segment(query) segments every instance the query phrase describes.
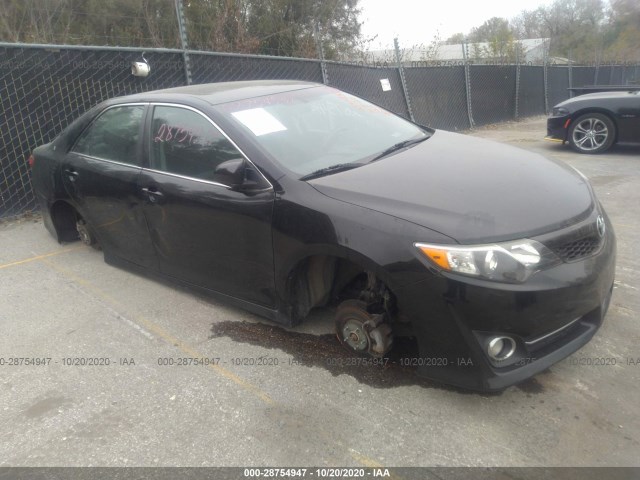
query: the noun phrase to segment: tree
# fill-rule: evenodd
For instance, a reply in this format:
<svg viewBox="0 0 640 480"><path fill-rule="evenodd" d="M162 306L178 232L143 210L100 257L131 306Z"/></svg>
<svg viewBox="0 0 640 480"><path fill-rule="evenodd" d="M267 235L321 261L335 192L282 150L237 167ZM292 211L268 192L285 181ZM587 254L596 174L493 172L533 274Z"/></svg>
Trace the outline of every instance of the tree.
<svg viewBox="0 0 640 480"><path fill-rule="evenodd" d="M508 20L498 17L494 17L484 22L480 27L473 28L468 36L468 40L473 43L482 42L507 42L513 39L513 33L510 28Z"/></svg>
<svg viewBox="0 0 640 480"><path fill-rule="evenodd" d="M604 19L604 5L602 0L556 0L552 5L541 10L541 19L546 33L545 37L551 38L551 54L566 57L572 56L583 61L597 61L602 54L603 42L602 23Z"/></svg>
<svg viewBox="0 0 640 480"><path fill-rule="evenodd" d="M634 0L613 0L611 6L607 53L612 59L632 61L636 62L640 61L640 4Z"/></svg>
<svg viewBox="0 0 640 480"><path fill-rule="evenodd" d="M536 38L550 38L550 56L569 57L579 62L601 62L606 56L611 60L640 61L640 3L636 0L611 0L610 10L607 10L604 0L556 0L549 5L540 7L534 10L524 10L509 22L505 19L493 18L471 31L468 38L473 42L491 42L490 48L479 48L479 55L503 54L505 50L503 46L510 47L509 32L517 39Z"/></svg>
<svg viewBox="0 0 640 480"><path fill-rule="evenodd" d="M184 0L189 46L195 49L294 56L317 57L315 27L319 26L327 59L357 48L361 41L358 0ZM2 0L3 7L0 11L0 41L39 43L134 46L175 48L180 46L174 0Z"/></svg>
<svg viewBox="0 0 640 480"><path fill-rule="evenodd" d="M484 22L480 27L472 29L468 37L468 41L472 43L471 50L471 56L475 58L489 58L496 61L503 62L512 62L516 61L521 48L509 23L505 18L494 17Z"/></svg>
<svg viewBox="0 0 640 480"><path fill-rule="evenodd" d="M249 30L260 39L259 53L292 56L316 56L316 47L314 29L316 24L322 37L326 58L336 58L339 54L355 48L360 32L359 11L357 7L358 0L264 0L253 2L248 20Z"/></svg>
<svg viewBox="0 0 640 480"><path fill-rule="evenodd" d="M543 6L535 10L525 10L523 11L511 21L511 23L514 33L518 39L522 39L543 38L547 36L542 20L544 13Z"/></svg>
<svg viewBox="0 0 640 480"><path fill-rule="evenodd" d="M0 39L5 41L35 43L113 45L177 47L177 26L173 4L164 0L111 0L107 2L99 0L3 0L4 6L0 13Z"/></svg>
<svg viewBox="0 0 640 480"><path fill-rule="evenodd" d="M184 7L187 26L189 47L195 49L227 52L228 51L254 53L259 45L259 40L249 32L247 26L252 2L241 0L192 0L184 3Z"/></svg>
<svg viewBox="0 0 640 480"><path fill-rule="evenodd" d="M65 0L25 0L19 1L13 0L5 3L0 11L0 38L14 42L30 42L53 43L57 41L65 41L68 37L72 22L69 10L69 3Z"/></svg>
<svg viewBox="0 0 640 480"><path fill-rule="evenodd" d="M465 37L464 33L460 32L454 34L447 39L446 39L444 43L447 44L455 45L457 44L461 44L465 42Z"/></svg>

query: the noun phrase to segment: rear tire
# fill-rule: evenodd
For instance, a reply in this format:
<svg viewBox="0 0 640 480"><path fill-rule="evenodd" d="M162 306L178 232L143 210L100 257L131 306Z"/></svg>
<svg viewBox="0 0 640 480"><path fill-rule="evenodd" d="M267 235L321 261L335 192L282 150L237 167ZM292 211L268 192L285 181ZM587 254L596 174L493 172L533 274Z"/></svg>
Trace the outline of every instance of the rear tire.
<svg viewBox="0 0 640 480"><path fill-rule="evenodd" d="M569 130L568 139L571 146L576 152L586 154L594 154L601 153L609 149L615 141L616 133L616 128L613 122L608 116L598 113L587 113L577 118L571 125Z"/></svg>

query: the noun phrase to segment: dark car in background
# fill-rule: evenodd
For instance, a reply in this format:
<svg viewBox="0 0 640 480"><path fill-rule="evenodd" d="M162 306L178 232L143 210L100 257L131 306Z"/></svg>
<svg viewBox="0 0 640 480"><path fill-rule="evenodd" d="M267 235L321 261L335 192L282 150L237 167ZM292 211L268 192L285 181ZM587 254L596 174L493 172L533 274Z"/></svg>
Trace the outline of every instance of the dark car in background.
<svg viewBox="0 0 640 480"><path fill-rule="evenodd" d="M612 226L586 178L569 166L514 147L422 127L356 97L322 85L289 81L256 81L191 86L112 99L93 108L50 143L33 151L33 182L48 230L62 243L80 238L87 244L100 243L106 262L157 274L228 301L287 326L298 324L317 306L336 305L336 338L355 355L386 356L399 336L414 337L420 352L406 361L428 378L471 389L499 390L530 377L577 350L591 339L604 320L613 287L616 245Z"/></svg>
<svg viewBox="0 0 640 480"><path fill-rule="evenodd" d="M615 91L592 93L578 96L562 102L553 107L552 113L547 122L547 134L546 139L563 143L567 141L576 152L590 154L601 153L607 150L614 144L620 142L640 142L640 90L631 91Z"/></svg>

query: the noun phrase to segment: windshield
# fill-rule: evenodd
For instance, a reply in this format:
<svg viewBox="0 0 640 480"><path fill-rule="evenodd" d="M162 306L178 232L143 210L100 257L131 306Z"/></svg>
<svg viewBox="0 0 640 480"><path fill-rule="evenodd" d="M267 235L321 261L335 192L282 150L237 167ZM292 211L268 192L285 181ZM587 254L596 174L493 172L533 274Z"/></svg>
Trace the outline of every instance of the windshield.
<svg viewBox="0 0 640 480"><path fill-rule="evenodd" d="M389 112L359 98L331 88L317 87L247 99L217 106L223 111L241 128L253 136L260 146L285 168L304 178L322 170L321 174L334 173L341 170L340 166L357 167L379 157L381 153L389 154L429 137L430 133Z"/></svg>

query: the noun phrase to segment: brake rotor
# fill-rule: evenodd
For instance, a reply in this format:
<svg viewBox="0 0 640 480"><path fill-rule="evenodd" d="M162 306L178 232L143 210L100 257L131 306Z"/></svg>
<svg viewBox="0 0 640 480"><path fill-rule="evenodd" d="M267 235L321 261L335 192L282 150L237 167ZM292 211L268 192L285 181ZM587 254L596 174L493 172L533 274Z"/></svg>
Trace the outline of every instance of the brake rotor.
<svg viewBox="0 0 640 480"><path fill-rule="evenodd" d="M341 303L337 310L335 323L336 327L336 334L339 341L344 347L353 352L360 354L367 354L376 357L381 357L391 348L392 340L391 329L389 325L384 324L384 314L372 314L366 311L366 303L358 300L348 300Z"/></svg>

